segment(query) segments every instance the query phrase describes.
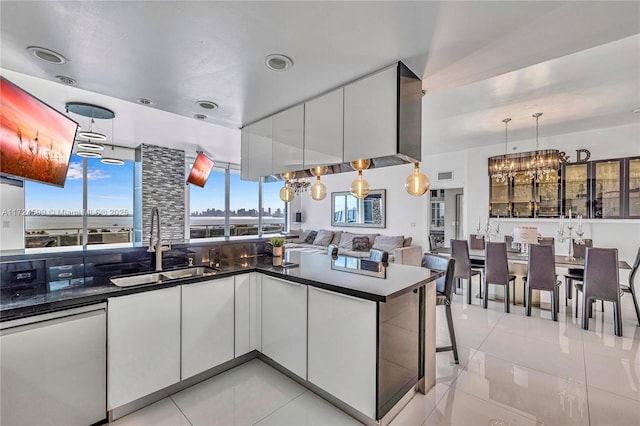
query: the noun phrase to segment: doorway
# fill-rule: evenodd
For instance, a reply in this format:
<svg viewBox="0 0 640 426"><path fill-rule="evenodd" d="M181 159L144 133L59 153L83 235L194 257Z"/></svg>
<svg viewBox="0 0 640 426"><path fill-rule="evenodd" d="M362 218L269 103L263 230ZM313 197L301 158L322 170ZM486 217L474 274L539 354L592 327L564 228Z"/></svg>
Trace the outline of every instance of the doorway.
<svg viewBox="0 0 640 426"><path fill-rule="evenodd" d="M454 188L450 189L432 189L430 195L430 220L429 235L430 249L432 250L443 247L449 247L449 241L452 239L464 239L463 219L464 203L464 197L463 188Z"/></svg>

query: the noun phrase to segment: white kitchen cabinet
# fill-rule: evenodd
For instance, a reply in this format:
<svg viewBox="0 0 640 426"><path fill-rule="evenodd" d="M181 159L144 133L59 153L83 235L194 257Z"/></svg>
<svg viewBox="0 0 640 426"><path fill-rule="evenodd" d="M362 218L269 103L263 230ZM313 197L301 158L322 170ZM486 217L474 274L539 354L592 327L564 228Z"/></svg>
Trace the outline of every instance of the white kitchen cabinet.
<svg viewBox="0 0 640 426"><path fill-rule="evenodd" d="M235 277L235 358L251 351L251 338L250 334L251 326L251 311L252 307L251 300L251 286L252 276L256 273L249 273L245 274L237 275Z"/></svg>
<svg viewBox="0 0 640 426"><path fill-rule="evenodd" d="M304 105L300 105L275 114L273 118L272 145L272 172L276 174L291 171L301 170L303 166L304 128Z"/></svg>
<svg viewBox="0 0 640 426"><path fill-rule="evenodd" d="M182 287L182 343L181 347L182 359L182 370L181 379L186 379L230 360L234 358L234 277L228 277L214 280L184 285Z"/></svg>
<svg viewBox="0 0 640 426"><path fill-rule="evenodd" d="M343 97L344 89L340 88L310 101L305 103L304 116L304 169L320 165L331 165L343 163Z"/></svg>
<svg viewBox="0 0 640 426"><path fill-rule="evenodd" d="M308 380L371 418L376 418L376 304L375 302L311 287L308 290Z"/></svg>
<svg viewBox="0 0 640 426"><path fill-rule="evenodd" d="M307 286L290 281L263 275L262 280L262 353L302 378L306 379L307 361Z"/></svg>
<svg viewBox="0 0 640 426"><path fill-rule="evenodd" d="M272 174L272 143L273 121L273 117L268 117L243 128L241 132L241 150L242 156L241 174L243 179L256 180L260 177Z"/></svg>
<svg viewBox="0 0 640 426"><path fill-rule="evenodd" d="M180 286L162 289L108 299L108 409L111 410L180 381L180 346L181 296Z"/></svg>
<svg viewBox="0 0 640 426"><path fill-rule="evenodd" d="M250 311L250 345L252 350L262 351L262 281L263 275L259 273L251 273L252 277L250 291L250 302L252 307Z"/></svg>
<svg viewBox="0 0 640 426"><path fill-rule="evenodd" d="M1 417L3 425L86 425L96 423L106 418L106 319L105 304L79 308L2 323L0 342L0 369Z"/></svg>
<svg viewBox="0 0 640 426"><path fill-rule="evenodd" d="M348 162L360 159L367 159L395 155L398 151L397 139L398 91L398 66L394 65L370 76L357 81L344 87L344 161Z"/></svg>

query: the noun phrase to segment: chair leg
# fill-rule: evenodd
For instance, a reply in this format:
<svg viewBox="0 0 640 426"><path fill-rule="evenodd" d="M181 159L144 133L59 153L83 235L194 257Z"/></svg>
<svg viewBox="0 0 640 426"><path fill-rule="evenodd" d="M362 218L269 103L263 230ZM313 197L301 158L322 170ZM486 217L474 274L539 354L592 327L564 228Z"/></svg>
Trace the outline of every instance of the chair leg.
<svg viewBox="0 0 640 426"><path fill-rule="evenodd" d="M566 281L568 282L567 291L567 296L569 300L572 300L573 290L573 279L569 278L567 278Z"/></svg>
<svg viewBox="0 0 640 426"><path fill-rule="evenodd" d="M531 312L532 306L531 307L532 293L532 288L528 285L526 285L525 292L525 302L526 316L531 316Z"/></svg>
<svg viewBox="0 0 640 426"><path fill-rule="evenodd" d="M589 320L588 311L591 304L591 299L587 298L583 293L582 298L582 312L581 323L582 329L587 330L589 329ZM577 297L576 300L577 302Z"/></svg>
<svg viewBox="0 0 640 426"><path fill-rule="evenodd" d="M604 311L604 300L601 300L601 309L603 313Z"/></svg>
<svg viewBox="0 0 640 426"><path fill-rule="evenodd" d="M592 301L588 306L588 313L589 318L593 318L593 307L596 302L597 301L593 300Z"/></svg>
<svg viewBox="0 0 640 426"><path fill-rule="evenodd" d="M505 287L505 292L504 303L505 311L506 313L510 313L510 309L509 292L509 281ZM515 291L515 285L514 287L514 293Z"/></svg>
<svg viewBox="0 0 640 426"><path fill-rule="evenodd" d="M486 275L485 277L482 284L482 285L484 293L484 296L482 300L484 310L485 309L487 309L488 305L488 297L487 299L488 291L488 284L486 281Z"/></svg>
<svg viewBox="0 0 640 426"><path fill-rule="evenodd" d="M620 302L613 302L614 308L614 332L616 336L618 336L622 337L623 335L622 317L621 306Z"/></svg>
<svg viewBox="0 0 640 426"><path fill-rule="evenodd" d="M458 356L457 345L455 335L451 306L446 304L446 313L449 331L452 348L454 355L455 364L459 364L459 360Z"/></svg>
<svg viewBox="0 0 640 426"><path fill-rule="evenodd" d="M640 327L640 310L635 292L632 285L630 287L630 293L631 293L635 309L636 315L638 320L638 324Z"/></svg>
<svg viewBox="0 0 640 426"><path fill-rule="evenodd" d="M557 288L551 291L551 316L553 321L558 321L559 296Z"/></svg>
<svg viewBox="0 0 640 426"><path fill-rule="evenodd" d="M575 318L578 318L578 309L579 303L578 304L579 297L578 299L579 293L580 292L576 290L576 295L574 303L573 302L575 309Z"/></svg>
<svg viewBox="0 0 640 426"><path fill-rule="evenodd" d="M472 280L472 276L470 275L467 279L467 302L470 306L472 302L472 287L473 289Z"/></svg>
<svg viewBox="0 0 640 426"><path fill-rule="evenodd" d="M483 294L482 284L483 282L483 276L482 271L479 275L479 296L482 300Z"/></svg>

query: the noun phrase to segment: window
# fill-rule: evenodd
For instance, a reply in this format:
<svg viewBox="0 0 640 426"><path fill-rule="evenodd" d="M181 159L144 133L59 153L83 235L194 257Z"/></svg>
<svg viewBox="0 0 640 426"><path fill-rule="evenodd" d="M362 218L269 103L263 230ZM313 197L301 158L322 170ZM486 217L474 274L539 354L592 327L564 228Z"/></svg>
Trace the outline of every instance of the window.
<svg viewBox="0 0 640 426"><path fill-rule="evenodd" d="M226 168L214 167L211 172L204 188L199 187L195 185L189 185L190 215L190 238L205 238L221 236L225 236L225 180Z"/></svg>
<svg viewBox="0 0 640 426"><path fill-rule="evenodd" d="M286 214L285 203L280 200L279 193L283 182L263 183L262 188L262 210L259 206L260 183L240 180L240 170L231 166L229 167L214 167L204 188L189 185L190 239L210 237L256 235L278 233L285 230ZM227 173L229 181L228 208L225 202L225 181ZM225 220L228 220L228 232L225 234ZM258 226L261 220L262 229Z"/></svg>
<svg viewBox="0 0 640 426"><path fill-rule="evenodd" d="M85 244L85 219L86 221L86 244L132 243L133 207L133 161L126 161L123 166L104 165L97 159L84 159L74 154L71 158L64 189L34 182L25 181L25 248L34 248L68 246L77 246ZM87 185L86 211L84 210L83 187ZM83 178L85 166L87 170L87 182Z"/></svg>

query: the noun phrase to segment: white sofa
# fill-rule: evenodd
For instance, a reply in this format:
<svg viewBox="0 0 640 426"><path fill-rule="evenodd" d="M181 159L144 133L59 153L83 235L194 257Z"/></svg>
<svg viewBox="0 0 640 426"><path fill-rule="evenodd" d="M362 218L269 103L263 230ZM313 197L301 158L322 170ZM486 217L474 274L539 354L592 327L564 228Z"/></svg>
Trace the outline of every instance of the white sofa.
<svg viewBox="0 0 640 426"><path fill-rule="evenodd" d="M389 252L389 261L402 264L421 266L422 248L418 245L411 245L412 237L396 236L389 236L378 234L353 233L347 231L315 230L301 230L297 239L289 240L284 246L286 251L295 251L328 254L328 246L332 244L338 247L338 254L351 257L368 258L370 249L374 248ZM353 237L368 237L368 249L354 250ZM318 232L315 236L311 232ZM365 240L360 239L360 244Z"/></svg>

